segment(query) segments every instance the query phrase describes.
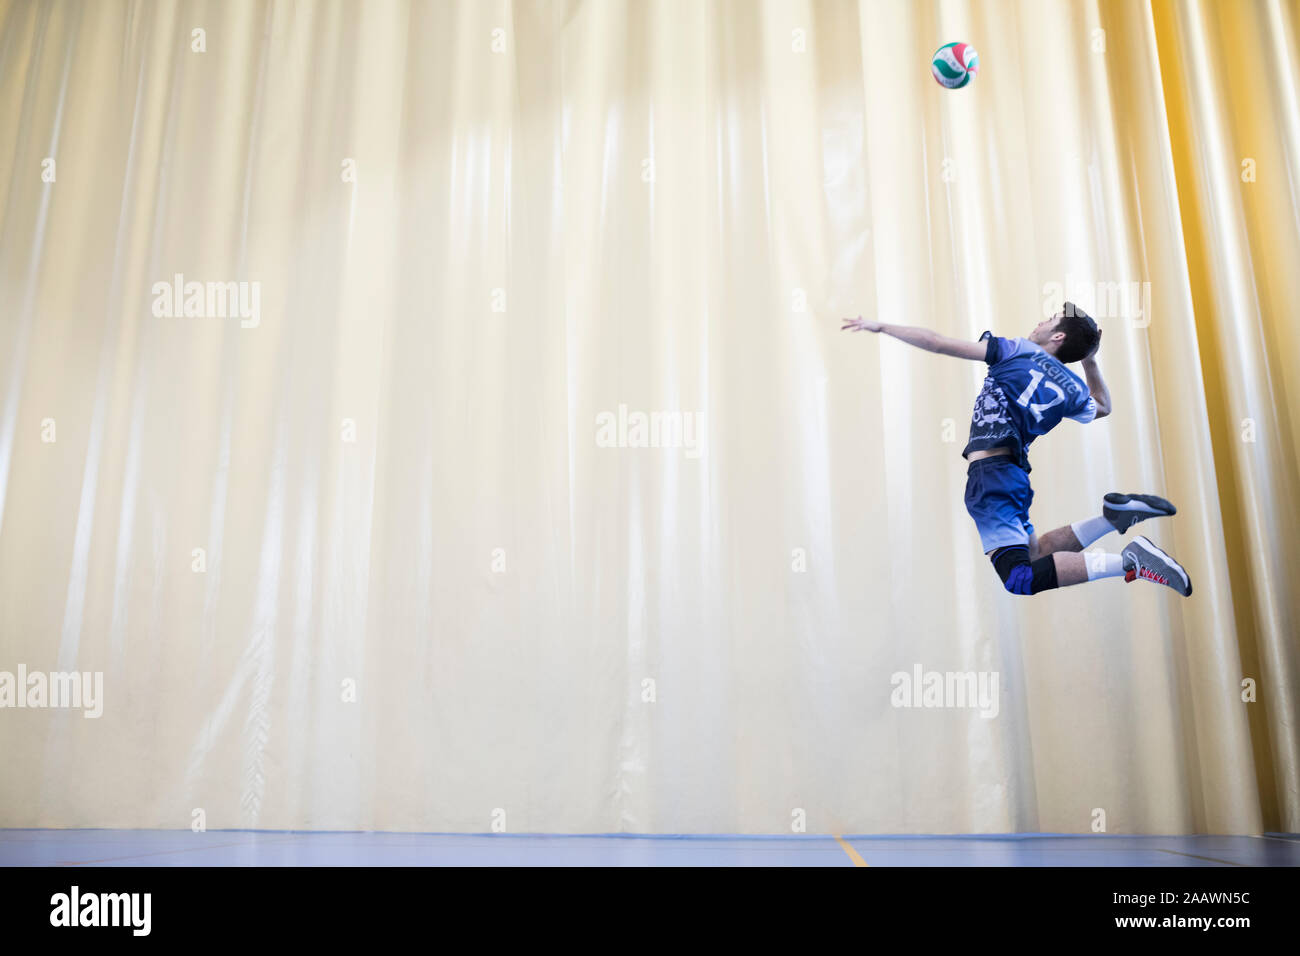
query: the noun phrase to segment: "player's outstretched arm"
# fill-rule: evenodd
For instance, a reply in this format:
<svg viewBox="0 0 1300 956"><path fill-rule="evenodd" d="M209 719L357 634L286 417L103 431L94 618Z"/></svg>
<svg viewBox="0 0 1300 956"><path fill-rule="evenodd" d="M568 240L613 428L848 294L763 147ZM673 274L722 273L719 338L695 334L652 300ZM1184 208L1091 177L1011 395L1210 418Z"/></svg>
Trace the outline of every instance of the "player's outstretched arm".
<svg viewBox="0 0 1300 956"><path fill-rule="evenodd" d="M1083 359L1081 363L1091 395L1097 406L1097 420L1107 416L1112 412L1111 398L1108 388L1098 366L1096 356L1100 346L1100 331L1097 346L1092 353Z"/></svg>
<svg viewBox="0 0 1300 956"><path fill-rule="evenodd" d="M882 332L923 350L945 355L975 360L984 360L987 346L982 342L972 342L951 338L925 328L888 324L859 317L843 319L842 331L859 331Z"/></svg>

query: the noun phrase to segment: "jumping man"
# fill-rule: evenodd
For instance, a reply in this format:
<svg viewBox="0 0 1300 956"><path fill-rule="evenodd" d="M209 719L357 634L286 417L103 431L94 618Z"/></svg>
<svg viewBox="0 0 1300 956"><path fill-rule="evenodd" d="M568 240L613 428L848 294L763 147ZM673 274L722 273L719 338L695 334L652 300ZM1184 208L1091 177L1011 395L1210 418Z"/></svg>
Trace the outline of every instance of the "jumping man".
<svg viewBox="0 0 1300 956"><path fill-rule="evenodd" d="M1037 325L1026 338L1003 339L985 332L977 343L951 338L930 330L856 318L843 320L842 330L882 332L926 351L988 363L989 370L975 404L969 440L962 454L969 462L965 504L979 531L982 546L1008 591L1019 596L1118 575L1164 584L1185 596L1192 594L1191 580L1183 567L1144 536L1136 537L1117 554L1098 554L1085 558L1081 551L1112 531L1122 534L1139 521L1176 513L1171 502L1153 495L1106 493L1101 514L1037 536L1027 513L1034 496L1029 481L1028 445L1067 417L1084 424L1112 413L1110 395L1095 359L1102 333L1093 319L1068 301L1061 313ZM1080 361L1087 382L1065 366Z"/></svg>

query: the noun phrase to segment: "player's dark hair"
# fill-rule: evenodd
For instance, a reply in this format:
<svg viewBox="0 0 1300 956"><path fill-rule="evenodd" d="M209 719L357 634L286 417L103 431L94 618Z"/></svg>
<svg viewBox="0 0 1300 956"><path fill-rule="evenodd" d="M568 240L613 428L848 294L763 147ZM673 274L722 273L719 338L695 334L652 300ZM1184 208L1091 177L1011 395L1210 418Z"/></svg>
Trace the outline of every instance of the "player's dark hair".
<svg viewBox="0 0 1300 956"><path fill-rule="evenodd" d="M1100 332L1096 323L1089 315L1072 302L1065 302L1063 315L1052 332L1064 332L1066 336L1054 356L1063 363L1070 363L1079 361L1091 354L1096 347L1100 337Z"/></svg>

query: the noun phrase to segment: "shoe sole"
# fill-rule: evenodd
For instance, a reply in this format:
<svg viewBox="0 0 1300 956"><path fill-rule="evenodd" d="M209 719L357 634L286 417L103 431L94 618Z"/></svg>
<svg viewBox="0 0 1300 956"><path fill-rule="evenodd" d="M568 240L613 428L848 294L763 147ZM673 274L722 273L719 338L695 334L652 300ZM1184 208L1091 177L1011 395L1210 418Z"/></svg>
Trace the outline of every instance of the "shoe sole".
<svg viewBox="0 0 1300 956"><path fill-rule="evenodd" d="M1147 550L1162 559L1170 569L1181 574L1186 588L1186 592L1178 592L1184 596L1190 596L1192 592L1192 585L1189 576L1184 568L1173 558L1144 536L1139 536L1133 540L1125 550L1136 547Z"/></svg>
<svg viewBox="0 0 1300 956"><path fill-rule="evenodd" d="M1157 496L1135 494L1109 493L1104 496L1103 515L1121 535L1126 533L1139 521L1154 517L1170 516L1176 513L1176 508L1171 502Z"/></svg>
<svg viewBox="0 0 1300 956"><path fill-rule="evenodd" d="M1109 493L1104 496L1104 500L1107 505L1118 511L1132 511L1147 510L1158 516L1168 516L1176 514L1176 507L1166 499L1151 495L1133 495L1117 493Z"/></svg>

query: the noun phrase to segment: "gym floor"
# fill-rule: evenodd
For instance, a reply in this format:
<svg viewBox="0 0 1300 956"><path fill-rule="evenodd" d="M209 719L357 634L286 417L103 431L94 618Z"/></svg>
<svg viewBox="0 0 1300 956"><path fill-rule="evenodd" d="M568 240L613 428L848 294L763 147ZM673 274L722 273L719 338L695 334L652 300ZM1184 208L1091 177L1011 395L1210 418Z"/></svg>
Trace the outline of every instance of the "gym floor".
<svg viewBox="0 0 1300 956"><path fill-rule="evenodd" d="M0 866L465 866L490 865L591 866L1074 866L1300 866L1300 834L1267 834L1255 836L1090 836L1047 834L944 836L702 836L451 834L376 832L231 831L69 829L53 830L0 829Z"/></svg>

